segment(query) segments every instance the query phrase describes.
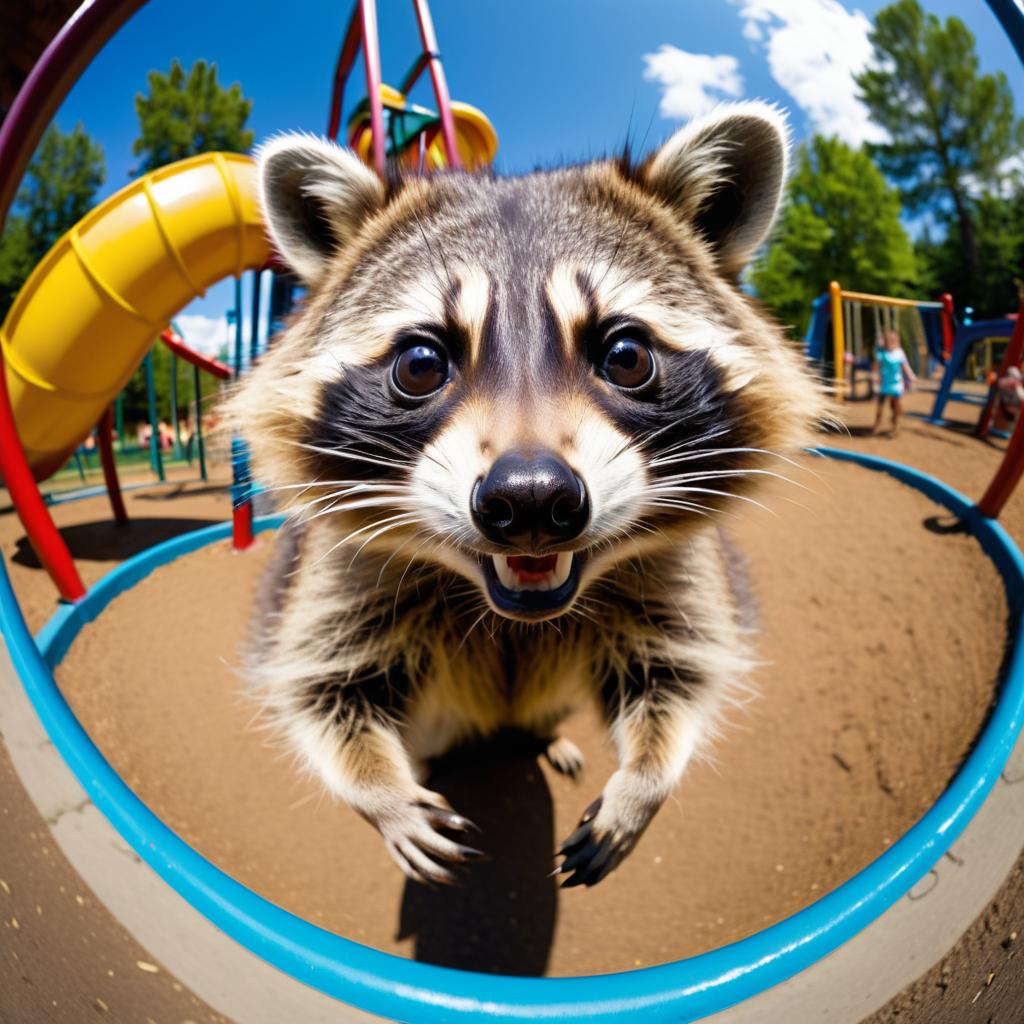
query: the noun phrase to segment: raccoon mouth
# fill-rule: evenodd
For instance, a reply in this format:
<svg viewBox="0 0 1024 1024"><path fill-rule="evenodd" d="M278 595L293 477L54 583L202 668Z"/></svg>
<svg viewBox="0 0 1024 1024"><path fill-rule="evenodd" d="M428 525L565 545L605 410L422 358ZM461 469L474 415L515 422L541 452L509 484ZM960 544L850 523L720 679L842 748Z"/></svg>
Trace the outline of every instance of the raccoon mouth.
<svg viewBox="0 0 1024 1024"><path fill-rule="evenodd" d="M541 556L519 555L491 555L483 560L490 598L500 610L520 618L542 619L562 611L570 602L578 589L580 574L580 558L572 552L564 551Z"/></svg>

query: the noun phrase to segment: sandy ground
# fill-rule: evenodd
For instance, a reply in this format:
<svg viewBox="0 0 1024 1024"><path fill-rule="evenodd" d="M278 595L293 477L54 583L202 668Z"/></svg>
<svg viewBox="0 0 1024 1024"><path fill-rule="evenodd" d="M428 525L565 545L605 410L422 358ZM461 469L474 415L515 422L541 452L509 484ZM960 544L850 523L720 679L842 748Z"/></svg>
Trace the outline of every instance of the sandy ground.
<svg viewBox="0 0 1024 1024"><path fill-rule="evenodd" d="M768 500L780 516L744 515L733 529L748 553L762 608L760 697L733 723L710 764L697 766L622 870L593 892L559 893L542 880L555 839L569 829L612 767L609 752L594 723L582 717L568 729L590 755L587 773L578 787L553 776L530 756L506 752L483 766L448 765L438 782L460 809L481 821L494 862L476 869L465 891L439 895L403 885L368 826L326 803L250 725L251 713L231 668L255 572L267 549L241 559L224 550L182 560L124 597L82 637L60 678L89 727L130 783L187 838L238 877L310 919L374 945L429 961L488 970L559 974L601 971L674 958L736 938L800 907L842 880L895 839L934 798L967 749L986 713L1003 634L1001 596L992 571L967 538L943 532L934 507L900 485L854 468L816 465L810 493L783 488ZM1017 1019L995 1015L1024 993L1010 936L1024 925L1020 871L1001 902L964 938L946 967L922 978L876 1020L959 1022ZM106 524L102 499L57 509L59 523L77 527L79 567L88 580L155 536L223 516L223 495L178 492L171 501L129 499L154 512L120 537ZM920 466L977 495L998 462L1000 447L908 419L901 437L835 439ZM9 516L2 516L0 538L20 595L35 626L52 609L52 598ZM1003 517L1012 534L1024 536L1024 501L1017 495ZM859 402L845 409L856 435L871 410ZM190 636L188 665L181 663L181 636ZM145 658L147 686L136 685Z"/></svg>

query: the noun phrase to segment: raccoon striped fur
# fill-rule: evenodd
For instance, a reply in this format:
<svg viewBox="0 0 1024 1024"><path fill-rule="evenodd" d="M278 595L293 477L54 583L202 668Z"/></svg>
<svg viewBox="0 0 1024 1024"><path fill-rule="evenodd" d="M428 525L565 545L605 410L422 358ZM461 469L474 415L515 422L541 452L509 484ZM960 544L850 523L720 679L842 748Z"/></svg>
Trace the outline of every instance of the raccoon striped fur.
<svg viewBox="0 0 1024 1024"><path fill-rule="evenodd" d="M581 702L597 703L617 748L619 765L562 848L564 885L595 884L628 855L699 749L749 666L748 637L730 580L735 564L718 535L719 513L806 444L824 409L821 394L778 327L737 286L738 274L771 229L785 181L789 135L776 108L751 103L725 106L681 129L646 162L604 161L511 177L455 172L383 181L348 151L310 136L285 134L262 147L259 174L263 209L274 245L310 289L303 309L232 398L233 420L250 441L255 470L294 512L267 579L248 670L275 725L307 767L378 829L398 866L413 880L451 882L453 865L478 855L462 841L470 824L425 785L428 760L509 725L540 736L556 769L576 774L583 759L558 726Z"/></svg>

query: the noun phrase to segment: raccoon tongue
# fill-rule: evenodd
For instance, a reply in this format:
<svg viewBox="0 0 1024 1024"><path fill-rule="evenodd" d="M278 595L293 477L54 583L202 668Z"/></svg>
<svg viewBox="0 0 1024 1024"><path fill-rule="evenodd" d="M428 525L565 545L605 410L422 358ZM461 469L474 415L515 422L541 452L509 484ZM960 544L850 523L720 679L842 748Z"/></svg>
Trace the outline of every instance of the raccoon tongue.
<svg viewBox="0 0 1024 1024"><path fill-rule="evenodd" d="M557 554L542 556L507 556L507 562L509 567L517 576L521 583L537 583L545 581L551 573L555 571L557 563Z"/></svg>

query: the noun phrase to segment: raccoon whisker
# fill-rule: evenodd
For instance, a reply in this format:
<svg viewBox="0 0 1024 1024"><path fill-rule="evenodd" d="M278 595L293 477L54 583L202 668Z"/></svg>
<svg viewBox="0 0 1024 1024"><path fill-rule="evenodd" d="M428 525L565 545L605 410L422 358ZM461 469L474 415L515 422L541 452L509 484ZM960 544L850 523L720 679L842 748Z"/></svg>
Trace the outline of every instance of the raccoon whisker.
<svg viewBox="0 0 1024 1024"><path fill-rule="evenodd" d="M462 651L470 636L474 630L487 615L490 609L484 602L483 609L478 617L473 621L464 634L462 639L456 649L456 654Z"/></svg>
<svg viewBox="0 0 1024 1024"><path fill-rule="evenodd" d="M729 448L714 448L702 449L695 452L687 452L681 455L674 455L671 448L657 454L650 462L650 466L657 466L705 459L723 455L740 454L749 454L764 455L777 458L798 469L805 471L810 471L808 467L778 452L768 449L744 447L731 447Z"/></svg>
<svg viewBox="0 0 1024 1024"><path fill-rule="evenodd" d="M745 495L705 488L699 488L681 486L677 488L678 493L688 493L705 494L727 498L731 498L742 501L755 506L773 515L778 516L776 512L757 500Z"/></svg>
<svg viewBox="0 0 1024 1024"><path fill-rule="evenodd" d="M686 511L691 511L703 516L710 516L714 514L714 510L708 507L695 503L665 499L660 499L650 502L651 506L657 508L667 508Z"/></svg>
<svg viewBox="0 0 1024 1024"><path fill-rule="evenodd" d="M453 281L442 248L438 250L447 281L447 289L437 274L434 259L434 252L416 207L412 205L411 209L413 218L421 234L429 258L428 265L442 295L449 294L454 287Z"/></svg>
<svg viewBox="0 0 1024 1024"><path fill-rule="evenodd" d="M408 486L403 483L397 484L374 484L366 483L328 492L299 503L288 503L286 507L301 512L316 506L340 499L358 495L382 498L386 497L395 501L412 498L412 493Z"/></svg>
<svg viewBox="0 0 1024 1024"><path fill-rule="evenodd" d="M416 513L403 513L402 515L394 517L390 520L385 520L383 525L362 542L354 554L349 564L350 569L367 545L385 533L405 525L424 522Z"/></svg>
<svg viewBox="0 0 1024 1024"><path fill-rule="evenodd" d="M350 458L389 468L406 468L405 464L346 446L329 446L315 444L308 442L292 442L295 446L321 454L344 458ZM380 439L376 438L371 435L366 435L361 438L364 442L372 444L381 444ZM396 454L406 457L409 453L396 450Z"/></svg>
<svg viewBox="0 0 1024 1024"><path fill-rule="evenodd" d="M307 523L326 516L371 508L379 508L394 510L400 504L390 497L376 497L350 501L339 501L308 516L300 517L300 521Z"/></svg>
<svg viewBox="0 0 1024 1024"><path fill-rule="evenodd" d="M332 479L326 480L319 479L300 483L284 484L263 487L264 493L274 493L289 490L308 490L314 487L366 486L371 487L379 486L367 480L347 479Z"/></svg>
<svg viewBox="0 0 1024 1024"><path fill-rule="evenodd" d="M416 549L410 557L395 589L395 594L394 607L397 614L398 599L403 585L410 570L415 562L420 550L428 544L432 539L429 535ZM425 566L422 565L417 580L422 577Z"/></svg>
<svg viewBox="0 0 1024 1024"><path fill-rule="evenodd" d="M362 452L355 452L347 449L329 448L305 442L291 442L297 447L317 453L341 459L349 459L384 468L405 470L409 469L407 465L396 461L372 457Z"/></svg>
<svg viewBox="0 0 1024 1024"><path fill-rule="evenodd" d="M343 546L356 537L383 525L387 525L388 530L404 525L408 522L414 522L423 521L414 513L406 512L394 516L388 517L383 520L377 520L351 532L333 545L313 563L313 569L339 548Z"/></svg>
<svg viewBox="0 0 1024 1024"><path fill-rule="evenodd" d="M391 563L406 547L420 536L419 534L413 534L394 550L389 555L382 565L377 578L376 585L378 589L382 586L384 574ZM421 549L430 541L429 537L417 547L410 559L410 564ZM397 615L397 591L396 589L395 610Z"/></svg>
<svg viewBox="0 0 1024 1024"><path fill-rule="evenodd" d="M733 470L713 470L679 474L662 478L658 478L657 483L649 486L653 489L657 489L662 486L693 481L721 479L737 479L753 476L767 476L784 482L804 490L810 490L807 486L783 474L768 470L756 469L737 469Z"/></svg>

